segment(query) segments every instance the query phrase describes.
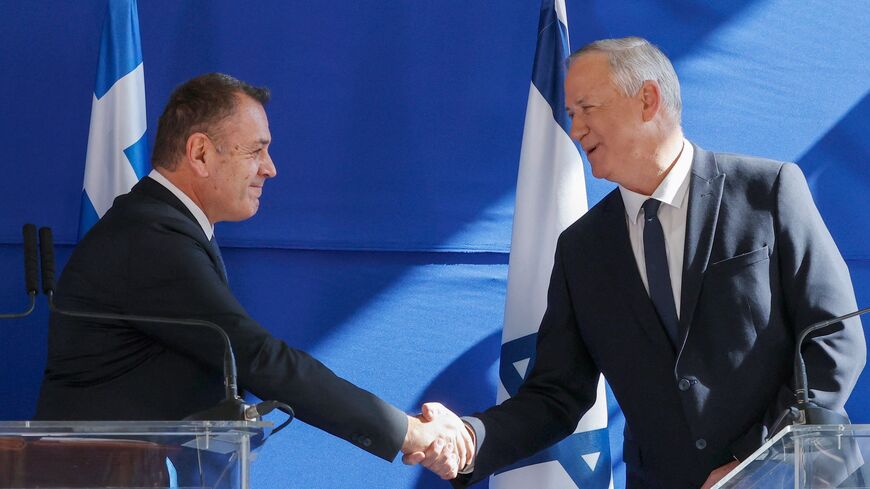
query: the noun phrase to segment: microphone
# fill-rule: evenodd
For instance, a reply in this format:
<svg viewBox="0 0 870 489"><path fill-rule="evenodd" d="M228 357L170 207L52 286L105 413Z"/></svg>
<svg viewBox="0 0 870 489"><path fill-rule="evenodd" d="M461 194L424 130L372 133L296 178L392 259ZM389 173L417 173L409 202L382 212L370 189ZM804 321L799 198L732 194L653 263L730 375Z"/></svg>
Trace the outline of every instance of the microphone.
<svg viewBox="0 0 870 489"><path fill-rule="evenodd" d="M37 231L35 225L29 223L24 225L22 230L23 236L24 259L25 281L25 290L29 298L29 305L23 312L7 313L0 313L0 319L12 319L25 317L29 315L34 311L36 296L39 290L38 283L37 238Z"/></svg>
<svg viewBox="0 0 870 489"><path fill-rule="evenodd" d="M794 373L796 405L788 408L780 415L772 425L767 438L768 441L789 424L852 424L848 417L817 405L809 400L809 389L806 368L801 352L801 347L804 341L809 334L818 330L853 317L862 315L868 312L870 308L865 308L848 314L812 324L803 330L796 342L794 365Z"/></svg>
<svg viewBox="0 0 870 489"><path fill-rule="evenodd" d="M870 311L869 307L851 313L813 324L804 329L797 339L794 364L794 370L796 391L795 395L797 400L798 420L799 424L850 424L848 417L819 406L809 400L809 389L806 368L801 352L801 347L804 341L809 334L818 330L853 317L860 316Z"/></svg>
<svg viewBox="0 0 870 489"><path fill-rule="evenodd" d="M273 434L282 429L294 418L293 409L285 404L275 401L267 401L252 405L246 404L238 394L236 362L230 338L221 327L210 321L199 319L186 319L130 314L123 314L83 311L76 311L58 308L54 302L54 258L52 232L50 228L44 227L39 230L40 257L42 264L43 292L47 295L50 310L58 314L70 317L85 319L133 321L153 323L204 327L215 331L220 335L224 345L223 369L225 390L225 399L212 408L188 416L185 420L236 421L260 421L262 416L277 408L288 414L289 419L273 431Z"/></svg>

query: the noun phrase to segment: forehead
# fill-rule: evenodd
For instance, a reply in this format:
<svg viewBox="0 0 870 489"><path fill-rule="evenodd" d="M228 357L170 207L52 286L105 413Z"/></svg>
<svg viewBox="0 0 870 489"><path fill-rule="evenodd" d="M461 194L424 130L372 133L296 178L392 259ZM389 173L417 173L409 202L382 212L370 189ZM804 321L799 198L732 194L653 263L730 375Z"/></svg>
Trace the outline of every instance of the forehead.
<svg viewBox="0 0 870 489"><path fill-rule="evenodd" d="M602 90L615 89L611 81L611 72L609 62L606 54L597 52L583 54L573 62L566 75L565 85L566 89L566 96L568 103L576 102L576 98L594 94Z"/></svg>
<svg viewBox="0 0 870 489"><path fill-rule="evenodd" d="M219 123L219 131L223 133L225 137L244 139L269 139L269 134L268 119L261 103L246 95L240 93L237 97L237 103L232 115L226 118Z"/></svg>

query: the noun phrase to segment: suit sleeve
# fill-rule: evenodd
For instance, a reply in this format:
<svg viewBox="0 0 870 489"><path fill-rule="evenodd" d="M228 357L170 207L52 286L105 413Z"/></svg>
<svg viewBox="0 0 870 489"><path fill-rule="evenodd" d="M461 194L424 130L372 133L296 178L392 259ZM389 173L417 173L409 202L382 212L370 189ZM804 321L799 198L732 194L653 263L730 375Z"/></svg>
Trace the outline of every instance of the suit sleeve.
<svg viewBox="0 0 870 489"><path fill-rule="evenodd" d="M583 414L594 404L599 372L584 345L577 328L562 252L564 235L558 244L549 286L546 311L541 322L536 343L536 356L532 370L515 396L496 406L475 415L485 424L486 436L475 462L475 470L470 474L456 478L454 487L463 487L478 482L498 469L531 455L561 440L573 432Z"/></svg>
<svg viewBox="0 0 870 489"><path fill-rule="evenodd" d="M199 242L180 230L165 224L152 224L147 239L141 239L142 249L131 252L129 265L130 289L124 294L132 299L127 310L134 311L148 303L150 314L207 319L219 325L230 337L236 355L240 386L263 399L275 399L291 405L300 420L349 441L363 449L389 461L393 459L401 447L407 428L407 419L404 413L385 401L338 376L316 359L274 337L250 317L221 278L216 265ZM179 351L220 372L223 348L219 335L200 328L183 326L169 328L137 323L138 328L170 348Z"/></svg>
<svg viewBox="0 0 870 489"><path fill-rule="evenodd" d="M855 311L857 307L848 269L839 251L814 204L805 179L799 167L793 164L786 164L781 167L774 189L776 196L775 224L782 294L787 320L793 329L794 339L810 324ZM865 364L866 349L862 325L858 317L833 325L814 334L803 344L802 353L806 363L811 400L820 406L839 413L845 413L844 406ZM744 459L761 445L778 417L795 402L793 384L782 385L776 400L765 413L764 419L732 445L732 451L737 458Z"/></svg>

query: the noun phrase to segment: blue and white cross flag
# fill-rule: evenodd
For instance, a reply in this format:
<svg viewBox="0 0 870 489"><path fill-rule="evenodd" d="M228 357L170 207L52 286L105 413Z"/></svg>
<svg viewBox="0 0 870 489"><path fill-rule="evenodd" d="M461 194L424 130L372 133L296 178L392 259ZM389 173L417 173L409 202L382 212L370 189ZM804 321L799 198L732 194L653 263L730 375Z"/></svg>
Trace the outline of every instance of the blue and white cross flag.
<svg viewBox="0 0 870 489"><path fill-rule="evenodd" d="M565 0L542 0L536 51L527 108L520 160L512 234L500 369L499 403L514 395L534 363L537 330L546 308L546 299L557 239L560 233L588 210L581 156L576 145L569 137L570 123L565 110L564 85L567 58L570 54ZM490 487L494 489L517 489L521 488L552 489L558 488L607 489L613 487L609 439L607 405L604 380L599 378L597 402L581 420L574 433L558 444L510 467L492 477Z"/></svg>
<svg viewBox="0 0 870 489"><path fill-rule="evenodd" d="M136 0L109 0L101 37L98 64L90 124L79 228L79 238L83 237L93 224L110 208L115 197L128 192L137 181L147 174L148 166L146 133L146 116L143 61L140 39Z"/></svg>

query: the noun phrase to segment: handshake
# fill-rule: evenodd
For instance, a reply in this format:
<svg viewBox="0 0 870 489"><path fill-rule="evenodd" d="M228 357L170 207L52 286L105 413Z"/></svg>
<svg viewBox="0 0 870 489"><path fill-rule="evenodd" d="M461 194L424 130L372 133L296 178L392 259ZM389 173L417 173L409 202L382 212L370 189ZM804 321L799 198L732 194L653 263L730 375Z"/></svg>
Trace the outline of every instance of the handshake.
<svg viewBox="0 0 870 489"><path fill-rule="evenodd" d="M408 465L421 464L443 479L447 480L455 478L459 472L472 464L475 454L475 433L458 416L439 403L427 403L422 406L422 413L408 418L408 428L402 448L404 463Z"/></svg>

